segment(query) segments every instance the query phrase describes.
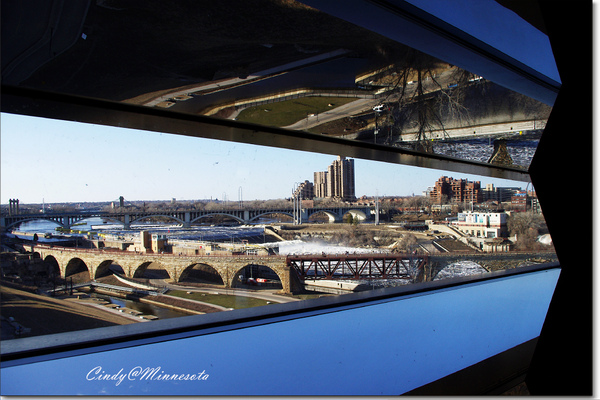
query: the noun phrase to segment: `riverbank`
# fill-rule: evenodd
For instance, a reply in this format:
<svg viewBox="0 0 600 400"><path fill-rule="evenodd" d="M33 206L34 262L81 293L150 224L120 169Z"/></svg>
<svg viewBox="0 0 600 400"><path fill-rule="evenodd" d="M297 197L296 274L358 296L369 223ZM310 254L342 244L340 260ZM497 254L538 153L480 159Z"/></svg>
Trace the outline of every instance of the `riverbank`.
<svg viewBox="0 0 600 400"><path fill-rule="evenodd" d="M4 318L13 320L23 327L29 329L27 336L36 336L119 325L135 323L135 321L124 316L113 313L108 310L91 307L64 299L53 298L28 292L15 287L9 283L1 282L0 287L0 306ZM8 324L3 323L1 340L6 340L19 337Z"/></svg>
<svg viewBox="0 0 600 400"><path fill-rule="evenodd" d="M203 314L222 311L227 309L227 308L208 302L190 300L186 300L178 297L163 294L140 296L135 296L135 298L125 292L121 293L110 291L106 291L101 288L96 287L93 292L106 295L139 301L143 303L152 304L156 306L165 308L191 315L196 314ZM136 288L123 282L113 275L108 275L97 280L100 282L127 288Z"/></svg>

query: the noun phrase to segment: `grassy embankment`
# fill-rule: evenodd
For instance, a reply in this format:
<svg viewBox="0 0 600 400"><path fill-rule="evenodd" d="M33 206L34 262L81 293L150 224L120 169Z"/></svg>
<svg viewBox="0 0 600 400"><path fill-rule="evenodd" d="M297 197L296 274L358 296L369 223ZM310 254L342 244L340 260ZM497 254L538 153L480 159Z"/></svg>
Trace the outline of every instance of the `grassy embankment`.
<svg viewBox="0 0 600 400"><path fill-rule="evenodd" d="M200 301L207 303L218 305L223 307L237 309L254 307L266 305L270 303L265 300L242 296L214 294L195 292L187 293L186 291L174 290L167 293L168 295L178 297Z"/></svg>
<svg viewBox="0 0 600 400"><path fill-rule="evenodd" d="M292 124L305 118L310 114L317 114L322 113L356 100L356 98L318 97L311 96L298 99L290 100L247 108L241 112L237 118L238 121L254 123L269 126L284 127Z"/></svg>

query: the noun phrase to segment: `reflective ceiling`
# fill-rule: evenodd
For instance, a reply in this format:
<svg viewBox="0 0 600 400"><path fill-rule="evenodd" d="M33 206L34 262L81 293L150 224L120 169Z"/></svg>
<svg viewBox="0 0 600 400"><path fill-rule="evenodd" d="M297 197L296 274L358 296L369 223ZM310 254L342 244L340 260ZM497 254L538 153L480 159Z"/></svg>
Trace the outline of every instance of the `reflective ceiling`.
<svg viewBox="0 0 600 400"><path fill-rule="evenodd" d="M551 110L551 101L539 101L495 83L489 77L461 69L456 62L443 61L403 44L394 34L386 35L351 23L306 4L319 3L288 0L163 1L151 0L107 0L66 2L34 1L36 13L31 13L32 2L6 1L2 3L2 85L108 100L163 109L170 112L207 116L293 130L308 135L323 135L524 170L528 168ZM394 32L404 29L393 25L383 29Z"/></svg>

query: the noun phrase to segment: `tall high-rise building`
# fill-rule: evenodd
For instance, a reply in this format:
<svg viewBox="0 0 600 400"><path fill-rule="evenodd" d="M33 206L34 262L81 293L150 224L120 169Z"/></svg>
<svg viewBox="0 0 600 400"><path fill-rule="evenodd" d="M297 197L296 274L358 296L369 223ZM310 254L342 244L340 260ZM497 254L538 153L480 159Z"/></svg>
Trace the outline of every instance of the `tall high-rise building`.
<svg viewBox="0 0 600 400"><path fill-rule="evenodd" d="M314 187L313 183L312 183L307 180L306 179L303 183L299 184L295 191L294 190L293 195L294 197L298 197L303 200L312 200L315 196Z"/></svg>
<svg viewBox="0 0 600 400"><path fill-rule="evenodd" d="M355 200L355 187L354 160L339 156L328 168L328 171L314 172L314 187L315 197L324 198L334 198L347 201Z"/></svg>
<svg viewBox="0 0 600 400"><path fill-rule="evenodd" d="M322 171L320 172L314 172L314 193L315 197L319 198L323 198L327 197L327 177L328 171Z"/></svg>

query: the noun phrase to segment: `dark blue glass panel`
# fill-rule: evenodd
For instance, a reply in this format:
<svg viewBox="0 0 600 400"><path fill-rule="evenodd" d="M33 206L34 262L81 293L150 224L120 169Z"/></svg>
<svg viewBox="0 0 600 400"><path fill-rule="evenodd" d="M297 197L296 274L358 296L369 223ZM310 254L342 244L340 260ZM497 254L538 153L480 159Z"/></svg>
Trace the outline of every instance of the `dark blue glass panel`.
<svg viewBox="0 0 600 400"><path fill-rule="evenodd" d="M561 270L552 269L453 287L328 313L206 335L5 368L1 369L2 395L319 395L397 395L431 382L535 338L539 335Z"/></svg>

